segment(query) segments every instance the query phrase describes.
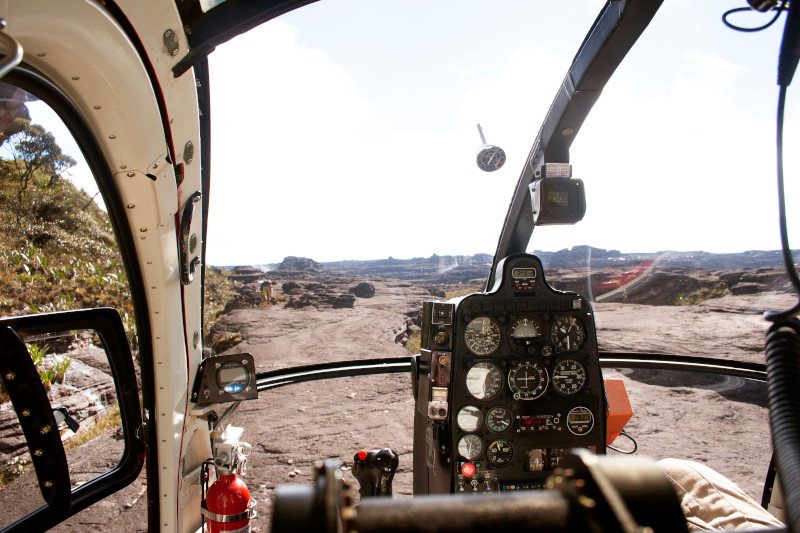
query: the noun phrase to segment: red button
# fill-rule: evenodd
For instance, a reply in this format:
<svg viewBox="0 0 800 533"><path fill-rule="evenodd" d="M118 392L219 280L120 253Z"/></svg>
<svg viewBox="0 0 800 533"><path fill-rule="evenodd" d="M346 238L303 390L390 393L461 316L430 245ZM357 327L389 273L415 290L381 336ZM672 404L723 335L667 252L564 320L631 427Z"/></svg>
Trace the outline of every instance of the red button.
<svg viewBox="0 0 800 533"><path fill-rule="evenodd" d="M462 474L466 477L471 477L475 474L476 470L476 467L471 463L464 463L462 466Z"/></svg>
<svg viewBox="0 0 800 533"><path fill-rule="evenodd" d="M361 461L365 461L367 457L368 453L364 450L360 450L358 453L358 459Z"/></svg>

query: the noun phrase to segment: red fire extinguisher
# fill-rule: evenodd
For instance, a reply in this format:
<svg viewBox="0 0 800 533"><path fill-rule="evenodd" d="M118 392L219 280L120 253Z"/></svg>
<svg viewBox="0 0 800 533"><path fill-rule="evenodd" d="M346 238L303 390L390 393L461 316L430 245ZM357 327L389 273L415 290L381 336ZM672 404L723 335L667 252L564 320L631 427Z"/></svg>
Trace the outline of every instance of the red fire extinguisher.
<svg viewBox="0 0 800 533"><path fill-rule="evenodd" d="M250 533L250 493L244 482L233 473L227 475L220 476L211 486L206 497L206 504L208 529L210 533Z"/></svg>
<svg viewBox="0 0 800 533"><path fill-rule="evenodd" d="M249 450L249 445L238 440L241 435L241 428L234 428L230 426L215 441L215 452L214 463L217 473L217 479L208 490L202 506L202 514L206 517L207 533L251 533L250 519L255 516L255 501L250 499L250 493L246 485L236 474L244 474L246 459L245 449Z"/></svg>

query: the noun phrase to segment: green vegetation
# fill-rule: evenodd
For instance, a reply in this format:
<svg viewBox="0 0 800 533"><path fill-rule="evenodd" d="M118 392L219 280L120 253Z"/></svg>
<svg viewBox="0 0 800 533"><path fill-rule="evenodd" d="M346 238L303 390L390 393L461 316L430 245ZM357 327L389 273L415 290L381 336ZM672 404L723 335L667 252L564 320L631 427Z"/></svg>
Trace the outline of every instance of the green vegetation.
<svg viewBox="0 0 800 533"><path fill-rule="evenodd" d="M45 360L45 356L50 349L49 345L40 346L34 343L28 345L28 350L33 360L36 369L46 389L48 389L54 383L63 383L67 370L72 362L71 358L64 356L55 356L50 364Z"/></svg>
<svg viewBox="0 0 800 533"><path fill-rule="evenodd" d="M51 133L25 119L18 118L0 136L0 145L4 157L0 162L0 296L0 314L13 315L105 306L114 307L120 311L131 340L135 342L133 312L126 276L107 213L100 208L86 192L79 190L62 174L76 164L72 158L62 153Z"/></svg>
<svg viewBox="0 0 800 533"><path fill-rule="evenodd" d="M213 266L210 266L205 268L204 291L204 314L203 318L204 330L204 339L208 340L213 323L223 314L228 303L237 297L236 283L230 278L229 273Z"/></svg>
<svg viewBox="0 0 800 533"><path fill-rule="evenodd" d="M703 287L691 293L687 294L679 293L676 297L675 305L695 305L708 300L722 297L730 293L730 290L724 282L720 281L713 287Z"/></svg>
<svg viewBox="0 0 800 533"><path fill-rule="evenodd" d="M481 291L484 287L474 286L466 286L450 289L445 291L445 299L448 300L450 299L468 295L477 292Z"/></svg>
<svg viewBox="0 0 800 533"><path fill-rule="evenodd" d="M40 126L18 117L0 136L0 274L0 315L19 315L105 306L116 308L120 312L133 349L137 348L132 306L126 275L107 213L85 192L76 188L63 174L77 163L60 150L53 135ZM32 343L29 348L42 381L48 389L53 382L62 382L71 362L69 358L59 358L47 363L44 357L49 347Z"/></svg>
<svg viewBox="0 0 800 533"><path fill-rule="evenodd" d="M404 347L413 354L416 354L420 352L421 344L421 329L412 333L409 337L407 342Z"/></svg>

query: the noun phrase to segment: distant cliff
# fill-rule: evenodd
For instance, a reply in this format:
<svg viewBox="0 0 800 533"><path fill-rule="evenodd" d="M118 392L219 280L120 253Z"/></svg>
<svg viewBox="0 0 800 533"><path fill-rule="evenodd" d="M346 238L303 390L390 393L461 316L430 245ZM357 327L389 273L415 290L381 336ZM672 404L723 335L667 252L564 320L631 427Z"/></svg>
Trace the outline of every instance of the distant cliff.
<svg viewBox="0 0 800 533"><path fill-rule="evenodd" d="M547 270L585 268L590 265L593 270L611 267L623 267L657 259L660 265L672 267L689 267L702 270L718 270L741 271L767 267L782 267L781 251L748 251L740 253L716 254L705 252L683 252L627 253L584 246L576 246L554 252L535 251L534 254L538 256ZM361 261L355 260L322 263L325 273L358 277L375 277L444 283L462 283L472 280L486 280L493 257L489 254L483 254L452 256L435 254L427 258L397 259L390 257L386 259Z"/></svg>
<svg viewBox="0 0 800 533"><path fill-rule="evenodd" d="M354 277L388 278L443 283L461 283L477 279L485 280L488 275L491 266L492 256L488 254L481 254L458 256L440 256L435 254L428 258L396 259L390 257L386 259L362 261L343 261L322 263L327 273Z"/></svg>

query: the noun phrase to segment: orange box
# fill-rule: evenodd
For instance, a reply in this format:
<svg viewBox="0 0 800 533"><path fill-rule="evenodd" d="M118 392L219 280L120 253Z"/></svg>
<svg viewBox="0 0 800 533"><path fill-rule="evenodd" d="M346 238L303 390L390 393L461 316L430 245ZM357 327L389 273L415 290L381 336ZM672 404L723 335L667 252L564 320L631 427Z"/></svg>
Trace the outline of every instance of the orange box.
<svg viewBox="0 0 800 533"><path fill-rule="evenodd" d="M607 423L606 427L607 431L606 435L607 445L612 444L622 431L627 423L631 418L633 414L628 395L622 379L605 379L604 382L606 395L608 402Z"/></svg>

